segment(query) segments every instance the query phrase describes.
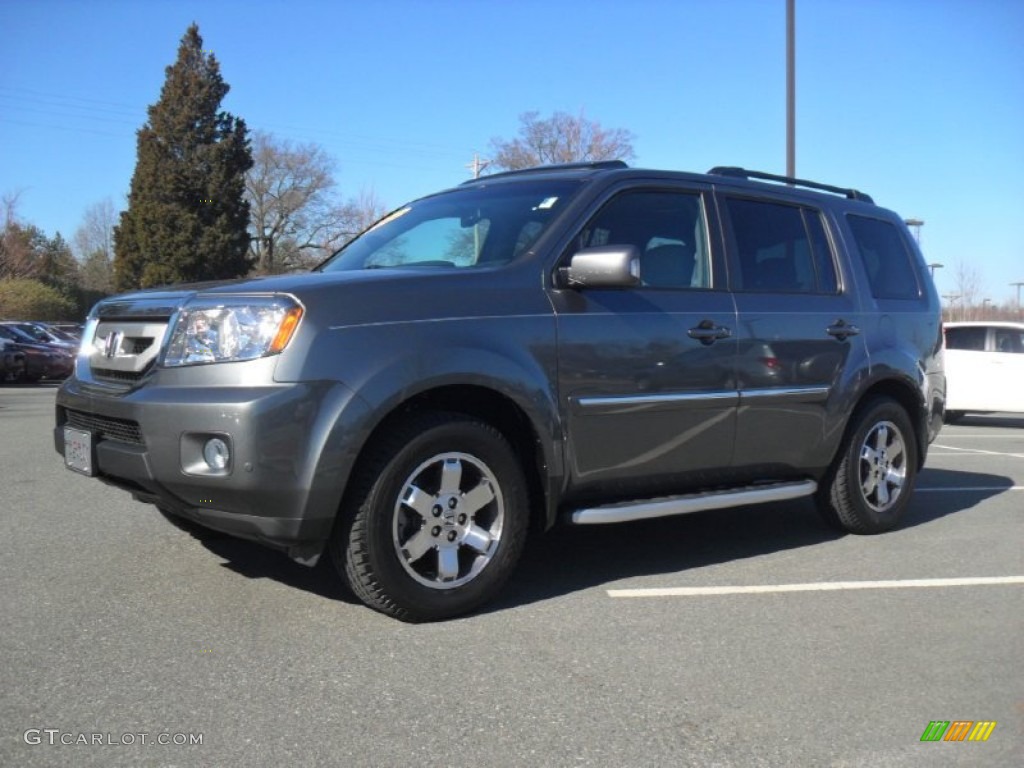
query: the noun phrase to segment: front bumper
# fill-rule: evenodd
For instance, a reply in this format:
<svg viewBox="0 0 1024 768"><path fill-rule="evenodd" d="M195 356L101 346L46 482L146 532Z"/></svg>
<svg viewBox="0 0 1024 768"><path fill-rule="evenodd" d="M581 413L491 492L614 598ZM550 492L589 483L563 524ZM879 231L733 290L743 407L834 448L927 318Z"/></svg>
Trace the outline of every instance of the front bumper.
<svg viewBox="0 0 1024 768"><path fill-rule="evenodd" d="M125 394L101 394L73 377L58 390L54 442L57 453L64 454L64 426L84 427L94 435L94 474L101 480L131 492L138 499L213 529L286 550L293 558L310 564L316 560L331 530L361 438L367 409L351 391L334 381L260 386L162 386L153 383ZM230 444L231 458L228 468L217 471L196 460L205 440L217 436Z"/></svg>

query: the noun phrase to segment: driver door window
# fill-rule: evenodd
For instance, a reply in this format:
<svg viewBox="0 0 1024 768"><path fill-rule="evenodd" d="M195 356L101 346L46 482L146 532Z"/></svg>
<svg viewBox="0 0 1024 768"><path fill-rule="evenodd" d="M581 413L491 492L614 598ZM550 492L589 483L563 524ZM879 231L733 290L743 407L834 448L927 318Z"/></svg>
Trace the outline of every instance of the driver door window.
<svg viewBox="0 0 1024 768"><path fill-rule="evenodd" d="M633 245L639 250L641 285L649 288L704 289L711 287L711 270L706 226L702 200L700 194L646 190L624 193L614 198L601 210L581 233L578 244L582 248L610 245Z"/></svg>

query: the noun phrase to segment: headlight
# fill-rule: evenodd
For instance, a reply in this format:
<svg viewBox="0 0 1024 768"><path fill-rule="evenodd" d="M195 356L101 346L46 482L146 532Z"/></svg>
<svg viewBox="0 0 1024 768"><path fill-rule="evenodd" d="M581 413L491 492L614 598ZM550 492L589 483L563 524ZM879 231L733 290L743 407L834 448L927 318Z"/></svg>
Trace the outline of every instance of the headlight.
<svg viewBox="0 0 1024 768"><path fill-rule="evenodd" d="M303 309L293 298L285 296L245 297L199 297L185 305L178 315L163 364L168 367L201 364L250 360L281 352L287 346L303 314Z"/></svg>

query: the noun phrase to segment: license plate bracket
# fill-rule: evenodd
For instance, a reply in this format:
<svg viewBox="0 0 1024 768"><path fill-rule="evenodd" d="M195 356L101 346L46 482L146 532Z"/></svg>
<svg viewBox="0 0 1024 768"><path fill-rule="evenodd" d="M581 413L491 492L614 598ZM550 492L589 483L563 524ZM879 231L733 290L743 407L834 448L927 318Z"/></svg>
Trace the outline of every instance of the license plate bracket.
<svg viewBox="0 0 1024 768"><path fill-rule="evenodd" d="M95 445L92 432L76 429L69 427L64 427L64 450L65 466L71 470L89 476L95 476Z"/></svg>

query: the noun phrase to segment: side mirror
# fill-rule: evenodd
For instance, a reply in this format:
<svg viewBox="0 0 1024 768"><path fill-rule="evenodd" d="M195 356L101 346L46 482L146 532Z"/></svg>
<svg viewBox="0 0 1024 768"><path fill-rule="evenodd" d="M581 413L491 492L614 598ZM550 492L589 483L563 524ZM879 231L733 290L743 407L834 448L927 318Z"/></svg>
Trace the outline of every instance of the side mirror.
<svg viewBox="0 0 1024 768"><path fill-rule="evenodd" d="M639 249L632 245L611 245L582 249L572 256L569 265L560 270L564 285L570 288L625 288L640 285Z"/></svg>

